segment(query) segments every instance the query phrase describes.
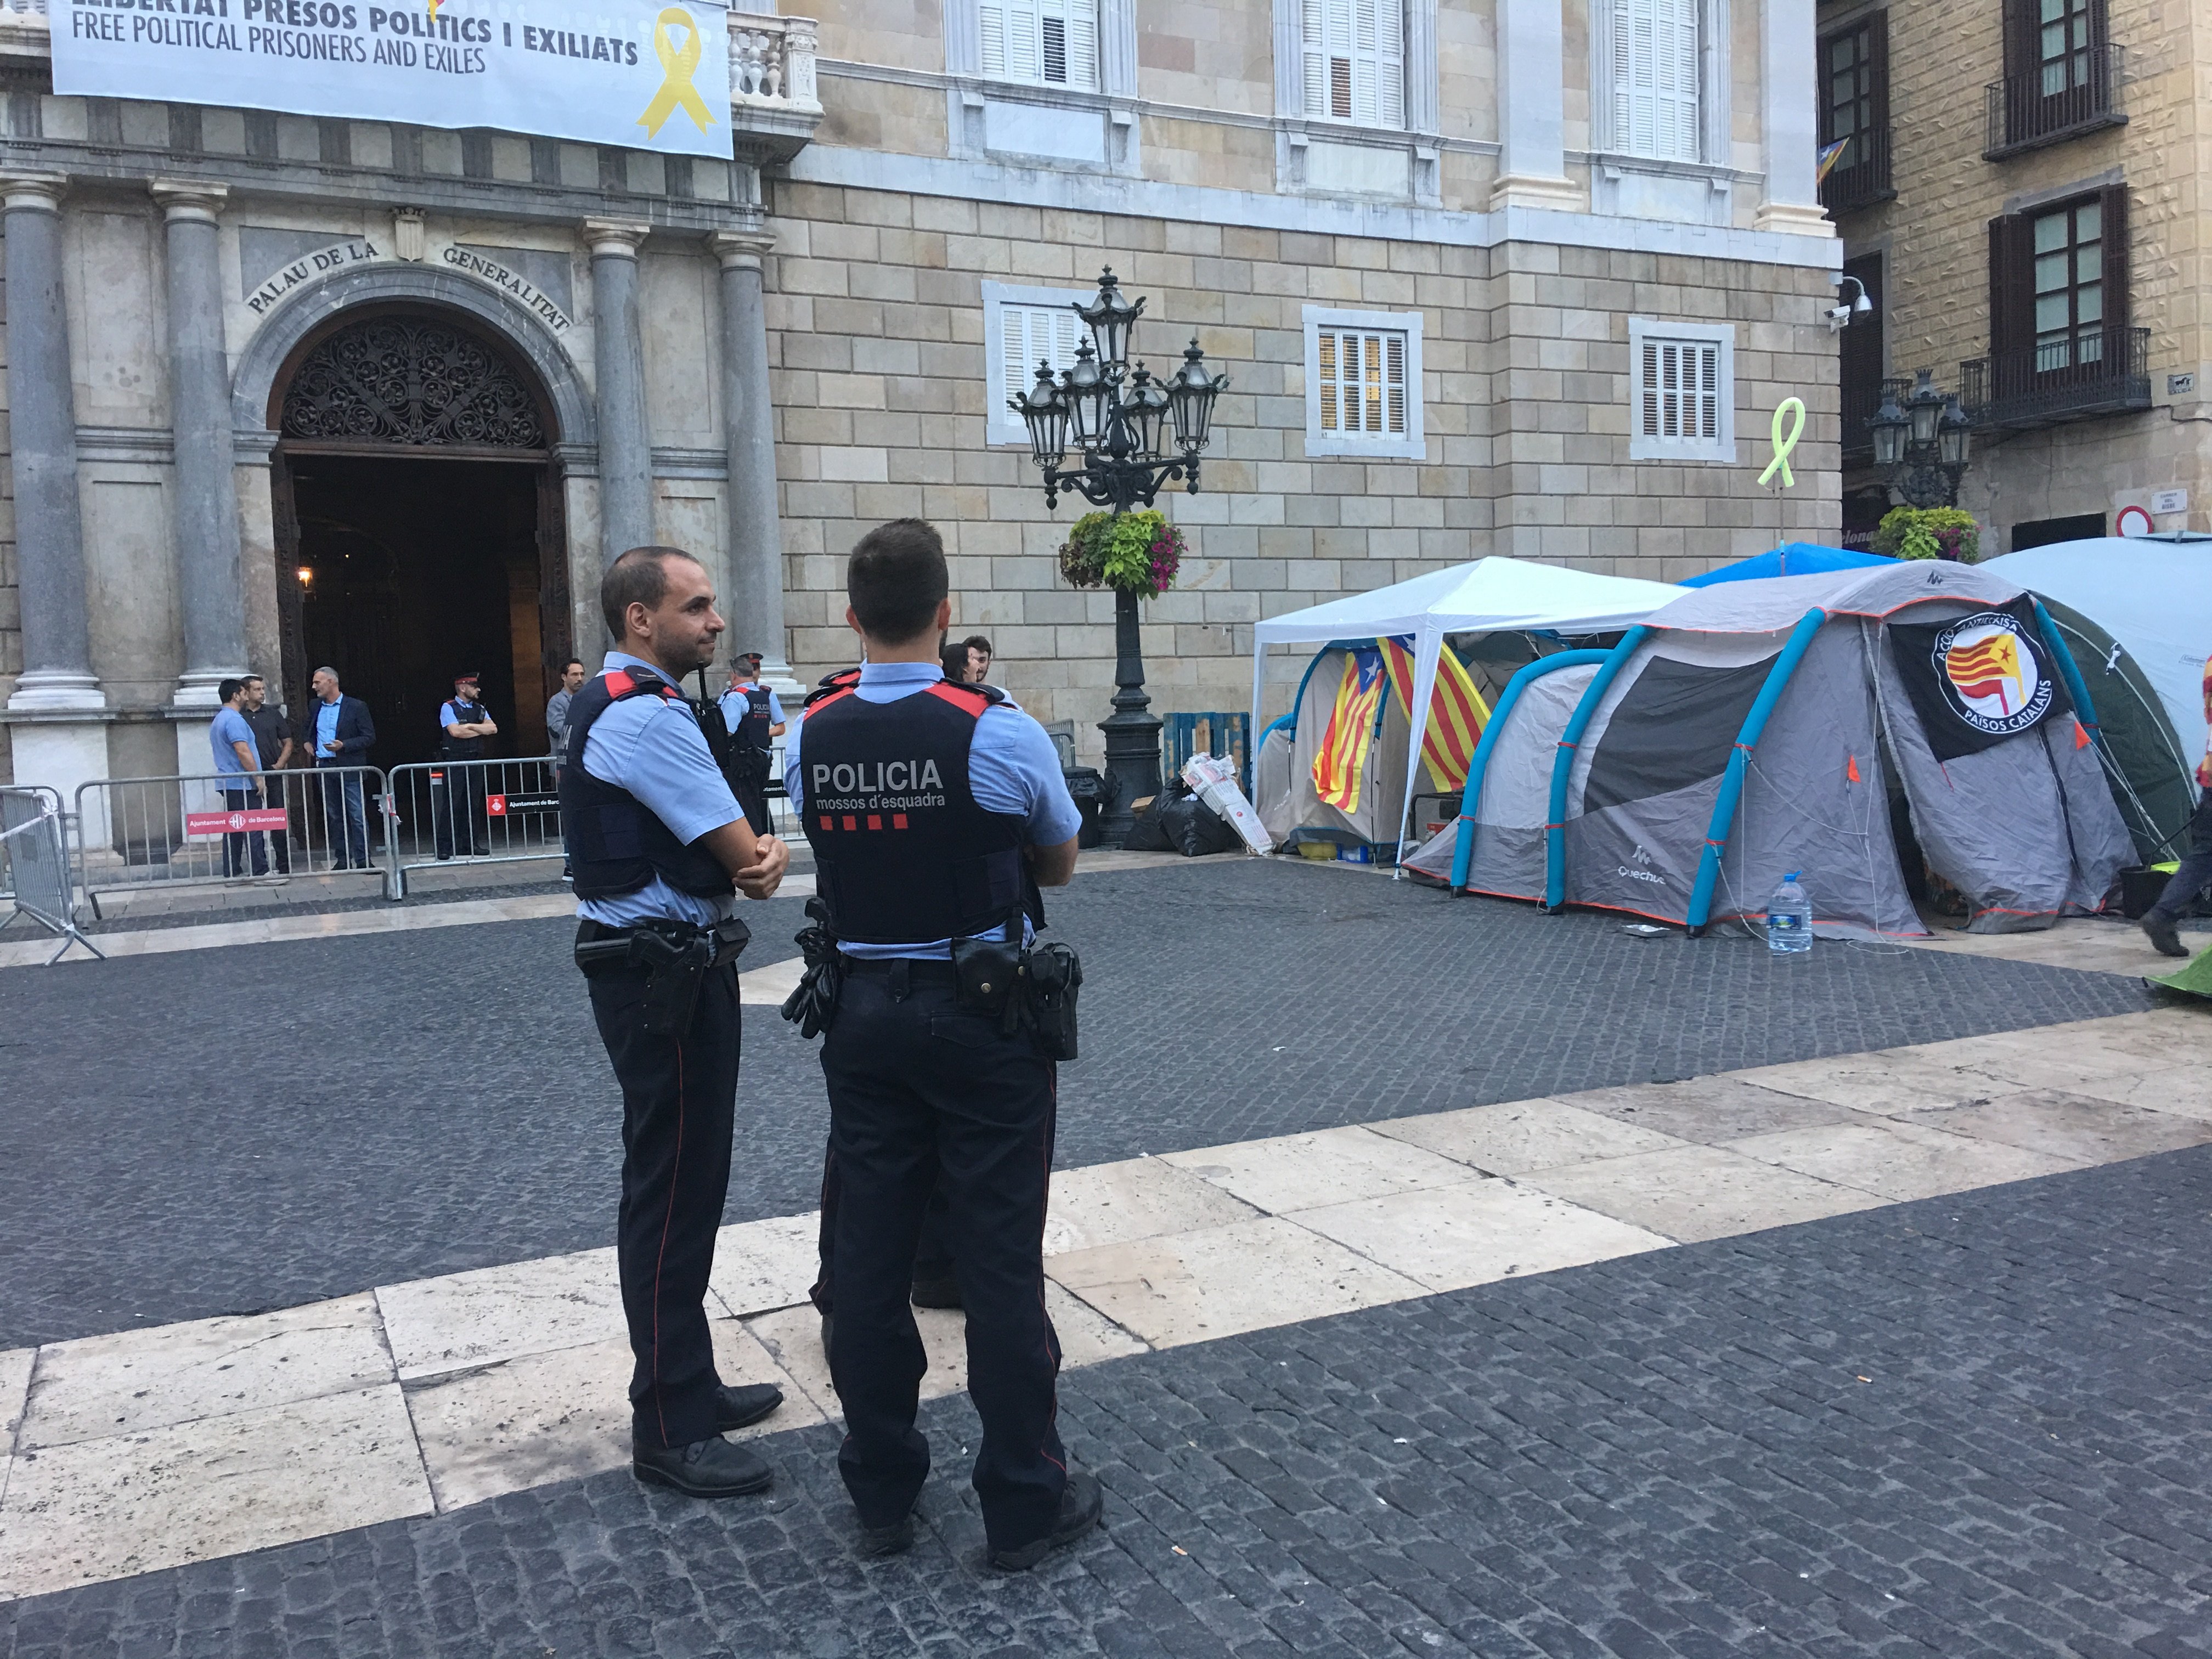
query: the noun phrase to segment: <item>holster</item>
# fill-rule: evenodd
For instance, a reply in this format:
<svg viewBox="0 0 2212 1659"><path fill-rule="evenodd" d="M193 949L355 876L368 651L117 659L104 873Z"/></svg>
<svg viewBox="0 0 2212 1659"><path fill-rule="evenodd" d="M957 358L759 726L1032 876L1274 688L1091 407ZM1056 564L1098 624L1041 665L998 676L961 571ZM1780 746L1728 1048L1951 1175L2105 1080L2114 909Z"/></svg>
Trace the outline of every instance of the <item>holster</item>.
<svg viewBox="0 0 2212 1659"><path fill-rule="evenodd" d="M830 1024L842 989L842 973L836 938L831 929L828 905L818 896L808 900L805 911L813 924L794 936L794 942L799 945L805 967L799 983L781 1007L781 1018L799 1025L802 1038L811 1039Z"/></svg>
<svg viewBox="0 0 2212 1659"><path fill-rule="evenodd" d="M1018 907L1006 925L1006 939L960 939L951 945L957 1004L965 1010L998 1020L1001 1035L1011 1036L1025 1024L1030 1029L1045 1059L1072 1062L1078 1054L1076 998L1082 977L1079 959L1072 947L1060 942L1024 945L1024 912Z"/></svg>
<svg viewBox="0 0 2212 1659"><path fill-rule="evenodd" d="M750 939L750 930L743 921L732 916L707 929L677 921L648 921L586 939L580 932L574 951L578 966L589 977L618 968L641 964L647 970L641 1030L647 1036L675 1036L688 1030L704 976L709 969L734 963Z"/></svg>

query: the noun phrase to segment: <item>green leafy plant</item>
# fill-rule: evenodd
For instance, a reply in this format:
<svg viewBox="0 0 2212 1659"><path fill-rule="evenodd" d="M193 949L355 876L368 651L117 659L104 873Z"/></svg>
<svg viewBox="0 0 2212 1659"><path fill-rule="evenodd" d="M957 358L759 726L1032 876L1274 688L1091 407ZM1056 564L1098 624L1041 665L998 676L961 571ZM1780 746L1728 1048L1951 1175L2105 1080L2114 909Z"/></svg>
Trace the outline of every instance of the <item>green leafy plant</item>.
<svg viewBox="0 0 2212 1659"><path fill-rule="evenodd" d="M1187 547L1182 532L1156 509L1116 515L1103 511L1090 513L1075 522L1060 551L1060 571L1068 583L1078 587L1106 587L1149 599L1172 589Z"/></svg>
<svg viewBox="0 0 2212 1659"><path fill-rule="evenodd" d="M1971 514L1955 507L1917 508L1900 506L1889 511L1881 520L1871 543L1873 551L1905 559L1946 559L1966 563L1974 563L1978 558L1978 526Z"/></svg>

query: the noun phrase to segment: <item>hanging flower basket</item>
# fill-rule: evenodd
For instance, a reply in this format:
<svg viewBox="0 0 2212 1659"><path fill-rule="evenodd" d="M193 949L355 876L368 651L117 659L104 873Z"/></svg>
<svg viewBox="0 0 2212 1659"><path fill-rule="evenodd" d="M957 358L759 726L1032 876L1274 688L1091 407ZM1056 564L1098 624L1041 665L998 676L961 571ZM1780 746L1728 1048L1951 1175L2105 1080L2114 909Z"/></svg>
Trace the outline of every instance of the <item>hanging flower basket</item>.
<svg viewBox="0 0 2212 1659"><path fill-rule="evenodd" d="M1187 548L1182 533L1156 509L1115 515L1103 511L1091 512L1076 521L1059 553L1061 574L1073 586L1084 588L1106 587L1142 598L1155 597L1172 588Z"/></svg>

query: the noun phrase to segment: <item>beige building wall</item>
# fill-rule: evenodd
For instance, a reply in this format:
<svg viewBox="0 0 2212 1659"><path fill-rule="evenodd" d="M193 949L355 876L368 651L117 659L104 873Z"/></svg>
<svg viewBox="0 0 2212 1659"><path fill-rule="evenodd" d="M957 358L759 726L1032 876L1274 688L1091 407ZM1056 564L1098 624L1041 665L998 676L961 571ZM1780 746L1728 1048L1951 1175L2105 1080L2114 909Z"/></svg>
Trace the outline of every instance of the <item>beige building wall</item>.
<svg viewBox="0 0 2212 1659"><path fill-rule="evenodd" d="M1886 353L1893 375L1933 368L1939 385L1956 390L1958 363L1987 355L1990 336L1988 222L2000 215L2123 180L2130 192L2131 324L2149 328L2150 410L2067 422L2038 433L1978 434L1973 463L1961 486L1961 503L1983 521L1984 553L2008 550L2014 525L2148 505L2154 491L2187 488L2189 512L2158 517L2159 530L2212 530L2212 339L2206 332L2207 240L2212 216L2203 183L2212 173L2212 129L2204 101L2212 75L2212 9L2163 0L2109 0L2110 36L2127 54L2122 99L2128 122L1994 161L1984 159L1984 86L2003 75L2002 9L1900 0L1889 6L1893 201L1844 217L1846 256L1884 255ZM1824 32L1864 15L1865 6L1822 6ZM2168 391L2173 374L2194 374L2193 391Z"/></svg>

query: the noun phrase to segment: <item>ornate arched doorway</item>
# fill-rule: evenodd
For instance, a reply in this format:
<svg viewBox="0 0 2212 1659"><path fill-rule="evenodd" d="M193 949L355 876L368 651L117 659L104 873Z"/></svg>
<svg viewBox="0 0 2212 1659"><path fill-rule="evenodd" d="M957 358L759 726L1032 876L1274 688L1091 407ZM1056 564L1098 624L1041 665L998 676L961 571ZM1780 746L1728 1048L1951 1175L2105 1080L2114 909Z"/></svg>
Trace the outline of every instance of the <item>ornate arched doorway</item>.
<svg viewBox="0 0 2212 1659"><path fill-rule="evenodd" d="M509 755L544 752L544 709L570 649L570 604L560 492L550 459L558 434L550 400L525 363L457 315L412 306L343 313L301 342L275 380L271 424L278 435L272 479L283 671L292 707L307 708L308 674L323 662L336 666L348 690L368 700L380 730L375 761L385 767L432 757L439 736L437 712L458 671L477 671Z"/></svg>

